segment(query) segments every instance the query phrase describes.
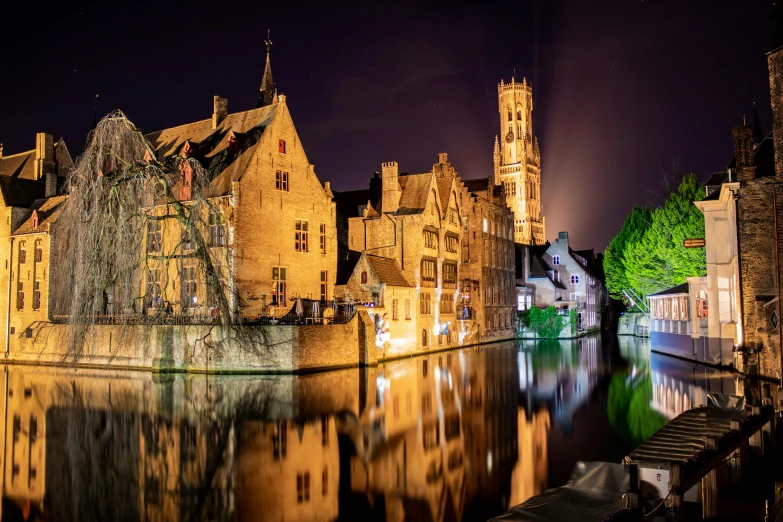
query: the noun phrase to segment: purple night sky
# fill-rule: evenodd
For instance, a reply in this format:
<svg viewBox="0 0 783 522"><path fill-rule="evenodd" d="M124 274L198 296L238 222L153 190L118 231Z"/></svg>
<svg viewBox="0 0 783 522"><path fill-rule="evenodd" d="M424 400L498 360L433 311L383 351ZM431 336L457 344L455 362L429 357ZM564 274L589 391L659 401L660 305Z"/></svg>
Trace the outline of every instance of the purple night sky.
<svg viewBox="0 0 783 522"><path fill-rule="evenodd" d="M732 157L731 128L752 116L752 99L756 99L765 133L769 131L769 88L764 53L772 39L771 0L580 0L538 0L501 3L406 4L303 7L300 2L258 2L236 5L230 2L132 3L92 6L61 2L45 9L33 1L0 5L3 74L0 83L0 139L7 155L34 148L36 131L64 136L73 155L79 154L91 124L94 94L99 93L99 116L119 108L146 132L211 117L213 94L228 97L230 113L253 108L264 67L266 30L271 28L273 73L279 91L285 94L306 151L321 180L340 190L363 188L383 161L397 160L403 172L428 172L440 152L446 152L463 179L485 177L491 172L493 140L498 131L497 82L515 75L533 80L534 132L541 141L543 207L550 241L561 230L569 230L573 247L603 249L619 228L634 203L650 203L676 160L680 173L693 171L703 180L726 165Z"/></svg>

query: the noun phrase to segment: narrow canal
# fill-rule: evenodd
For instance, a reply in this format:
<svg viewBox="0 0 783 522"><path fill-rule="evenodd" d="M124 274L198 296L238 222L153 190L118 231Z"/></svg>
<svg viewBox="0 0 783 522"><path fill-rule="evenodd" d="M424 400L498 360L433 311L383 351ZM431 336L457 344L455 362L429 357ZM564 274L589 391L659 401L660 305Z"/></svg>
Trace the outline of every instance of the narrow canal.
<svg viewBox="0 0 783 522"><path fill-rule="evenodd" d="M375 367L296 376L217 376L58 369L14 366L4 367L3 520L17 520L27 500L34 515L42 510L47 520L286 520L487 520L549 487L564 484L577 460L618 461L675 414L705 402L706 392L736 393L739 383L733 375L652 353L648 342L625 336L604 344L598 336L574 341L538 343L504 343L395 361Z"/></svg>

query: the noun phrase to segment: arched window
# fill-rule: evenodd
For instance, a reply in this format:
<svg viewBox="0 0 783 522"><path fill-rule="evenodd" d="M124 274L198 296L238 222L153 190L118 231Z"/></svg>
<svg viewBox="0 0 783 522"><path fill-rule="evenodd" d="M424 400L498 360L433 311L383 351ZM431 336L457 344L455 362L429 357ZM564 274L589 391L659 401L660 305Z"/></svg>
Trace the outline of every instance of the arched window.
<svg viewBox="0 0 783 522"><path fill-rule="evenodd" d="M423 329L422 332L422 345L423 347L427 347L428 345L428 334L427 329Z"/></svg>
<svg viewBox="0 0 783 522"><path fill-rule="evenodd" d="M367 284L367 272L365 271L364 270L361 274L361 284Z"/></svg>
<svg viewBox="0 0 783 522"><path fill-rule="evenodd" d="M510 123L513 119L513 114L511 109L509 106L508 111L508 120Z"/></svg>
<svg viewBox="0 0 783 522"><path fill-rule="evenodd" d="M522 120L522 112L521 108L518 108L517 111L517 120L520 121Z"/></svg>

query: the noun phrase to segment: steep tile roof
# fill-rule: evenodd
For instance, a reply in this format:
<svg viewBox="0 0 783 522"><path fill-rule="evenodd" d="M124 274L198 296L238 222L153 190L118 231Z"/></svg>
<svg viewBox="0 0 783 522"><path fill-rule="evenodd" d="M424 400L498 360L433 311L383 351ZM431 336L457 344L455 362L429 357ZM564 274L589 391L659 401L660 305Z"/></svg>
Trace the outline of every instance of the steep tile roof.
<svg viewBox="0 0 783 522"><path fill-rule="evenodd" d="M57 196L49 198L36 200L32 203L30 214L12 234L17 235L47 231L47 226L56 222L68 196ZM38 216L38 226L34 228L33 218L35 212Z"/></svg>
<svg viewBox="0 0 783 522"><path fill-rule="evenodd" d="M14 178L35 180L35 150L32 150L0 158L0 176Z"/></svg>
<svg viewBox="0 0 783 522"><path fill-rule="evenodd" d="M398 179L402 192L400 200L398 213L399 215L414 214L419 214L424 212L431 187L433 175L429 172L424 174L414 174L400 175Z"/></svg>
<svg viewBox="0 0 783 522"><path fill-rule="evenodd" d="M387 258L373 255L365 254L367 259L373 270L377 275L380 282L390 286L409 287L414 286L409 283L398 262L394 259Z"/></svg>
<svg viewBox="0 0 783 522"><path fill-rule="evenodd" d="M239 180L246 169L264 132L274 117L280 104L275 104L238 113L228 114L213 130L212 118L151 133L146 135L159 160L180 153L186 142L191 148L191 156L197 159L207 169L211 182L210 195L220 195L228 193L231 187L231 182ZM232 142L237 145L231 148Z"/></svg>

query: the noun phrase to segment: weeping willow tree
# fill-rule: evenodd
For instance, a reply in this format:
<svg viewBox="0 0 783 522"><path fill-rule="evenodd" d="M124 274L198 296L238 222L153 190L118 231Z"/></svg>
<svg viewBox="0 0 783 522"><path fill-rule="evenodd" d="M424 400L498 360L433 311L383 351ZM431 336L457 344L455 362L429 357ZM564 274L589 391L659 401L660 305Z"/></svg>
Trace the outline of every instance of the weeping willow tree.
<svg viewBox="0 0 783 522"><path fill-rule="evenodd" d="M222 241L217 246L210 233L227 222L220 200L211 188L208 173L199 162L185 152L158 160L145 137L122 112L115 112L103 119L89 137L88 145L66 182L67 199L58 218L51 271L57 278L50 291L54 314L63 316L69 324L68 354L75 357L82 353L90 326L111 316L111 321L123 325L151 325L163 322L172 311L170 296L176 295L178 283L184 296L183 281L200 282L206 290L212 315L211 322L232 323L230 288L230 255L224 227ZM169 241L162 242L164 230Z"/></svg>

